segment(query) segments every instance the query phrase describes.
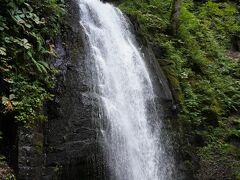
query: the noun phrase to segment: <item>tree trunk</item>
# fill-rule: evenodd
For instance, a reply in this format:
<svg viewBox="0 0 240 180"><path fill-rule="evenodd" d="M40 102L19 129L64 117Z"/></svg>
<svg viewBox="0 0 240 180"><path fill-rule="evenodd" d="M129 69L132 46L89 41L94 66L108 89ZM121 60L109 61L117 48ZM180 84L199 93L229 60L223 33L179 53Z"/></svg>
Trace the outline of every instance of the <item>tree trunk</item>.
<svg viewBox="0 0 240 180"><path fill-rule="evenodd" d="M176 36L178 32L179 25L179 21L180 11L182 0L173 0L172 8L171 21L171 29L174 36Z"/></svg>

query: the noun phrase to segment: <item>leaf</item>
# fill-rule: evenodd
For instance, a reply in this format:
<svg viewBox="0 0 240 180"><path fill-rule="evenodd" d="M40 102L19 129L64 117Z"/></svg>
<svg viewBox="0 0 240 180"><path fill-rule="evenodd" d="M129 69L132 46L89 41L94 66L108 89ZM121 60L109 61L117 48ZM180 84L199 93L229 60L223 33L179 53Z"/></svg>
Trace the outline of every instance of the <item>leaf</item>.
<svg viewBox="0 0 240 180"><path fill-rule="evenodd" d="M57 52L55 50L55 46L52 44L50 44L50 51L49 51L51 55L55 56L56 58L57 56Z"/></svg>
<svg viewBox="0 0 240 180"><path fill-rule="evenodd" d="M22 19L23 18L25 17L25 13L24 15L23 13L19 15Z"/></svg>
<svg viewBox="0 0 240 180"><path fill-rule="evenodd" d="M4 40L6 43L10 43L11 41L10 37L5 37Z"/></svg>
<svg viewBox="0 0 240 180"><path fill-rule="evenodd" d="M32 18L31 18L35 23L39 25L40 24L44 24L44 21L40 21L40 19L36 14L32 14Z"/></svg>
<svg viewBox="0 0 240 180"><path fill-rule="evenodd" d="M15 15L17 16L14 16L18 23L19 21L21 24L21 21L23 21L19 15Z"/></svg>
<svg viewBox="0 0 240 180"><path fill-rule="evenodd" d="M9 100L6 96L3 96L2 99L2 104L5 105L6 105Z"/></svg>
<svg viewBox="0 0 240 180"><path fill-rule="evenodd" d="M39 61L39 63L43 65L44 67L49 68L49 64L43 61Z"/></svg>
<svg viewBox="0 0 240 180"><path fill-rule="evenodd" d="M24 24L27 28L31 28L32 26L30 24L26 23Z"/></svg>
<svg viewBox="0 0 240 180"><path fill-rule="evenodd" d="M42 41L41 35L37 34L34 32L30 32L31 36L32 36L36 39L37 43L38 52L39 51L42 49L44 49L43 46L43 39Z"/></svg>
<svg viewBox="0 0 240 180"><path fill-rule="evenodd" d="M6 109L9 111L12 111L13 109L13 105L11 101L9 100L6 105Z"/></svg>
<svg viewBox="0 0 240 180"><path fill-rule="evenodd" d="M12 111L13 109L13 105L10 99L4 96L2 98L2 103L5 107L7 111Z"/></svg>
<svg viewBox="0 0 240 180"><path fill-rule="evenodd" d="M26 49L30 49L31 48L31 44L27 42L29 41L28 40L24 38L24 39L21 40L22 43L18 44L24 47Z"/></svg>
<svg viewBox="0 0 240 180"><path fill-rule="evenodd" d="M42 72L47 73L47 68L42 64L35 60L32 56L31 52L27 52L27 53L31 59L37 69L40 73L44 73ZM42 62L43 64L43 61L39 61Z"/></svg>
<svg viewBox="0 0 240 180"><path fill-rule="evenodd" d="M29 44L27 39L23 39L22 41L23 43L23 47L25 47L27 49L31 48L31 44Z"/></svg>
<svg viewBox="0 0 240 180"><path fill-rule="evenodd" d="M30 12L33 12L33 9L28 3L24 2L24 3L28 8Z"/></svg>
<svg viewBox="0 0 240 180"><path fill-rule="evenodd" d="M40 70L40 72L45 72L43 73L47 74L47 69L43 64L39 63L38 62L38 67Z"/></svg>
<svg viewBox="0 0 240 180"><path fill-rule="evenodd" d="M10 94L9 97L10 100L12 100L16 97L15 96L14 94Z"/></svg>
<svg viewBox="0 0 240 180"><path fill-rule="evenodd" d="M9 78L4 78L4 82L5 81L11 84L12 82L13 84L13 79Z"/></svg>
<svg viewBox="0 0 240 180"><path fill-rule="evenodd" d="M14 106L16 106L20 104L18 101L11 101Z"/></svg>
<svg viewBox="0 0 240 180"><path fill-rule="evenodd" d="M0 55L6 56L6 48L0 47Z"/></svg>

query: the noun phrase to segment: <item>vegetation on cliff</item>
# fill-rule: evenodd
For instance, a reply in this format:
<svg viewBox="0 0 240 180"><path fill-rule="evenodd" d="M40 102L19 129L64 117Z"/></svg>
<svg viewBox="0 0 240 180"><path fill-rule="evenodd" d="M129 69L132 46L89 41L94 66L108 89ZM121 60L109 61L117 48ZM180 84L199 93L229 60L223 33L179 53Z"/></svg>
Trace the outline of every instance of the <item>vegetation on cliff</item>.
<svg viewBox="0 0 240 180"><path fill-rule="evenodd" d="M8 119L3 117L10 116L14 116L14 118L19 124L28 126L33 122L45 119L42 109L44 103L52 97L48 90L54 86L54 80L55 70L47 64L47 60L52 56L56 56L54 49L54 39L59 30L59 21L64 12L64 4L63 0L42 0L41 2L36 0L1 0L0 13L0 93L1 103L0 108L1 124Z"/></svg>
<svg viewBox="0 0 240 180"><path fill-rule="evenodd" d="M240 42L240 16L237 1L221 1L221 2L209 0L203 1L198 1L188 0L181 3L169 0L154 0L150 1L146 0L121 0L119 7L133 19L140 37L146 45L150 45L163 68L171 86L176 100L179 105L179 113L178 120L181 124L183 135L182 150L184 154L185 164L188 169L192 169L197 179L240 179L240 118L239 114L240 106L240 54L239 50ZM177 11L180 4L181 4L179 16L177 14L177 23L173 26L173 13L176 13L174 7Z"/></svg>
<svg viewBox="0 0 240 180"><path fill-rule="evenodd" d="M13 111L17 120L25 123L39 119L40 112L43 102L51 97L47 90L53 86L54 70L46 63L46 59L51 55L56 56L54 49L54 38L59 29L58 22L60 17L63 12L63 2L55 0L39 2L40 1L16 0L4 0L1 2L0 13L0 40L0 56L1 60L0 64L1 72L0 76L1 86L0 93L2 101L1 109L1 113Z"/></svg>
<svg viewBox="0 0 240 180"><path fill-rule="evenodd" d="M182 136L181 148L184 155L186 169L191 169L197 179L240 179L240 61L240 21L239 2L232 0L215 1L211 0L198 1L194 0L186 0L181 3L177 0L120 0L119 7L132 18L139 36L145 44L151 46L169 81L179 108L178 122L181 124ZM36 0L0 0L0 96L1 100L0 111L0 122L8 120L5 115L14 117L18 123L28 125L36 121L47 119L42 112L43 104L53 96L48 91L54 84L55 69L49 66L46 60L52 56L56 56L54 49L54 37L58 34L60 17L64 14L64 0L44 0L40 2ZM0 174L11 174L5 163L0 163ZM2 166L6 170L1 170ZM0 161L4 158L0 157Z"/></svg>

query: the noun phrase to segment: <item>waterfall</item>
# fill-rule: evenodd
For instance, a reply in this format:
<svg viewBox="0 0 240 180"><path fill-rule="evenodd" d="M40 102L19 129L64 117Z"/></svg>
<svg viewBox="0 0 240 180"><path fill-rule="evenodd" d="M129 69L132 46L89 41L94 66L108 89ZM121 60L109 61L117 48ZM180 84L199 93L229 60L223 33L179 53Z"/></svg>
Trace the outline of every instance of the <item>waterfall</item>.
<svg viewBox="0 0 240 180"><path fill-rule="evenodd" d="M98 96L103 110L104 117L99 119L99 123L102 124L101 134L104 140L103 144L106 162L110 172L111 179L122 180L160 180L171 179L173 166L167 154L161 139L161 127L162 129L161 119L158 115L156 106L154 101L155 97L154 90L148 70L142 54L132 33L127 19L119 9L107 3L104 3L98 0L79 0L80 14L80 22L86 36L86 60L91 66L92 77L94 84L93 89Z"/></svg>

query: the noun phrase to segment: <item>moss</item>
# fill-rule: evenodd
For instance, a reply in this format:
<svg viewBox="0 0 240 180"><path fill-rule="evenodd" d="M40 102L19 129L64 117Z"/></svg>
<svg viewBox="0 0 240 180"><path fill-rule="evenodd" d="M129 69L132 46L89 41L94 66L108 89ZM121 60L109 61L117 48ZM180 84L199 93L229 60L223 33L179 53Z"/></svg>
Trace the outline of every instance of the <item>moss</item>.
<svg viewBox="0 0 240 180"><path fill-rule="evenodd" d="M166 75L171 86L175 98L181 108L178 118L183 132L182 137L185 141L182 145L182 151L186 156L186 160L192 170L199 179L238 179L240 170L239 165L240 161L239 156L239 131L238 116L232 116L232 114L238 114L240 108L239 59L232 59L226 52L230 50L230 44L232 35L239 36L240 26L239 18L240 18L237 6L234 2L218 2L208 1L201 3L190 0L184 2L182 6L180 20L181 24L179 29L178 36L173 37L169 32L169 25L171 0L164 1L160 0L153 1L137 0L139 1L121 0L120 8L135 20L134 24L138 26L137 29L140 38L152 45L153 48L158 48L155 52L156 56ZM198 164L192 159L199 159Z"/></svg>
<svg viewBox="0 0 240 180"><path fill-rule="evenodd" d="M201 168L197 176L201 179L211 178L218 179L236 179L237 177L236 171L237 172L238 172L240 168L240 162L238 161L239 157L236 156L239 152L239 150L234 146L220 141L216 143L207 144L209 145L199 149L198 153L200 157L200 160Z"/></svg>

